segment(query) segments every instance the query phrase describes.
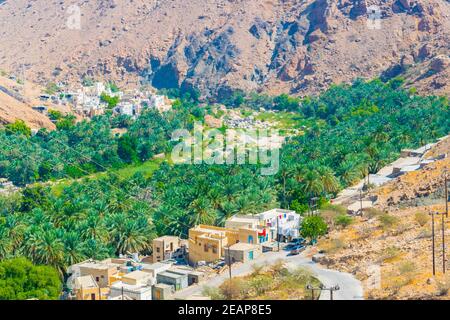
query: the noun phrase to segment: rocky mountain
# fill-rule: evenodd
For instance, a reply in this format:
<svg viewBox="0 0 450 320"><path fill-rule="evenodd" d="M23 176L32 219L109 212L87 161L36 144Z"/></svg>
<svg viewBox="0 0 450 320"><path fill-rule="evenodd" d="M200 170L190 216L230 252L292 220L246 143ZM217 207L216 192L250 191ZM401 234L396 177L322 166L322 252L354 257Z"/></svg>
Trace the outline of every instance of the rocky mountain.
<svg viewBox="0 0 450 320"><path fill-rule="evenodd" d="M25 66L28 78L43 84L49 81L62 80L78 83L83 77L118 81L121 85L130 85L145 80L157 88L170 87L197 88L209 96L226 96L236 88L248 91L261 91L273 94L284 92L301 95L320 91L333 83L346 82L358 77L372 78L379 76L386 79L402 74L407 80L407 84L416 87L421 93L449 94L450 2L445 0L385 0L381 1L361 0L112 0L57 0L7 0L0 5L0 68L13 73Z"/></svg>

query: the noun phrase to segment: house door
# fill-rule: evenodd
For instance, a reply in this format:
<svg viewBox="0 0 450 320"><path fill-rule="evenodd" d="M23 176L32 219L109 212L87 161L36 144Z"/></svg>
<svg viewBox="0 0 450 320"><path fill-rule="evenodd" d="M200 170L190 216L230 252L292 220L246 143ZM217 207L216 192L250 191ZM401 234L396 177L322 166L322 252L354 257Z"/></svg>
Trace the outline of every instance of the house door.
<svg viewBox="0 0 450 320"><path fill-rule="evenodd" d="M250 235L248 237L248 242L249 244L253 244L253 237L254 236Z"/></svg>
<svg viewBox="0 0 450 320"><path fill-rule="evenodd" d="M248 255L249 260L253 260L254 257L253 252L254 251L250 251L249 250Z"/></svg>

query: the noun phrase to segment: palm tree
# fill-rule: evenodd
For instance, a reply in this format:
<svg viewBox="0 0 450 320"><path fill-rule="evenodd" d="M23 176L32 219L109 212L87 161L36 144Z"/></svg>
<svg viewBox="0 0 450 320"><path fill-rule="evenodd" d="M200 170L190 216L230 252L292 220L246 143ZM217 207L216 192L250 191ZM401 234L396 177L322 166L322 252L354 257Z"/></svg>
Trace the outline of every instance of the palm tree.
<svg viewBox="0 0 450 320"><path fill-rule="evenodd" d="M63 234L64 254L64 265L71 265L79 262L85 260L86 256L83 254L82 247L82 243L78 233L74 231Z"/></svg>
<svg viewBox="0 0 450 320"><path fill-rule="evenodd" d="M0 226L0 260L4 259L10 256L13 252L14 245L12 240L9 236L9 231L8 227L1 225Z"/></svg>
<svg viewBox="0 0 450 320"><path fill-rule="evenodd" d="M192 213L192 219L193 225L202 224L214 224L217 218L217 212L213 208L209 200L205 198L201 197L196 199L188 206Z"/></svg>
<svg viewBox="0 0 450 320"><path fill-rule="evenodd" d="M328 193L333 193L338 191L340 186L339 182L334 173L329 167L321 166L317 168L317 172L320 178L321 183L325 192Z"/></svg>
<svg viewBox="0 0 450 320"><path fill-rule="evenodd" d="M111 232L111 244L115 247L117 255L126 253L131 252L138 252L146 248L149 244L151 238L153 234L149 228L145 228L140 225L138 220L134 220L128 219L123 213L119 213L114 215L111 219L111 224L110 228Z"/></svg>

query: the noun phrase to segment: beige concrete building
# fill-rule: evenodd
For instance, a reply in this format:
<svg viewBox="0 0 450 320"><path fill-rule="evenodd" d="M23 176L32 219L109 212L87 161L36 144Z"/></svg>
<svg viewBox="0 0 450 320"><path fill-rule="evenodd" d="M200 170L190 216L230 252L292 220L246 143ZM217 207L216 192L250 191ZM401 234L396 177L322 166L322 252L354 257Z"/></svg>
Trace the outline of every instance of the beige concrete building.
<svg viewBox="0 0 450 320"><path fill-rule="evenodd" d="M237 230L205 225L199 225L189 230L189 263L194 265L201 261L208 262L212 262L222 259L224 246L225 247L239 242L239 236Z"/></svg>
<svg viewBox="0 0 450 320"><path fill-rule="evenodd" d="M169 259L173 259L182 258L186 253L186 243L177 236L163 236L153 240L152 246L153 250L153 263L164 261Z"/></svg>
<svg viewBox="0 0 450 320"><path fill-rule="evenodd" d="M154 284L154 279L153 275L147 272L137 270L129 273L122 276L121 281L127 284L134 285L143 285Z"/></svg>
<svg viewBox="0 0 450 320"><path fill-rule="evenodd" d="M245 243L238 243L231 246L225 250L225 259L226 263L244 262L248 262L253 260L257 258L261 253L261 246L253 244Z"/></svg>
<svg viewBox="0 0 450 320"><path fill-rule="evenodd" d="M79 265L80 276L92 276L100 288L108 287L116 280L115 277L117 277L119 273L120 265L114 263L92 262L86 262Z"/></svg>
<svg viewBox="0 0 450 320"><path fill-rule="evenodd" d="M82 276L75 279L74 286L74 293L77 300L101 300L105 299L109 293L109 288L100 288L94 278L90 275L85 275L87 276Z"/></svg>

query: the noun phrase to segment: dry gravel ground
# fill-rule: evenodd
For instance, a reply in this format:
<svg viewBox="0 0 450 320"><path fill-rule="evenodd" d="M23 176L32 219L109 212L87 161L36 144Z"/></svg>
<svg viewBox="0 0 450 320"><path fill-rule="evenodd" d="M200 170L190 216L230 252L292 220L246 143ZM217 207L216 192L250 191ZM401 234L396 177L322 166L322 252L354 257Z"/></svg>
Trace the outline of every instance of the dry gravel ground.
<svg viewBox="0 0 450 320"><path fill-rule="evenodd" d="M319 243L318 249L325 250L326 254L321 263L328 267L351 273L363 282L365 297L369 299L449 299L450 277L450 268L447 264L445 277L442 270L442 226L441 217L436 217L435 223L436 277L432 276L432 239L430 211L445 212L443 173L450 168L450 162L448 158L429 165L419 171L408 173L373 191L378 198L375 208L367 210L362 217L355 217L353 224L344 229L335 229ZM431 156L450 151L450 138L437 145L431 152ZM444 224L446 247L450 242L450 218L446 218ZM446 260L450 253L450 249L446 248ZM376 276L379 270L380 277Z"/></svg>

